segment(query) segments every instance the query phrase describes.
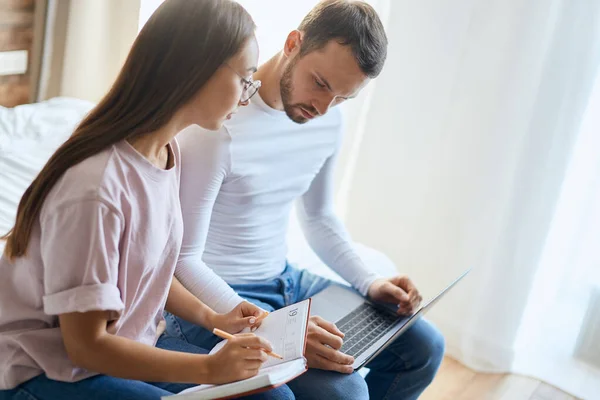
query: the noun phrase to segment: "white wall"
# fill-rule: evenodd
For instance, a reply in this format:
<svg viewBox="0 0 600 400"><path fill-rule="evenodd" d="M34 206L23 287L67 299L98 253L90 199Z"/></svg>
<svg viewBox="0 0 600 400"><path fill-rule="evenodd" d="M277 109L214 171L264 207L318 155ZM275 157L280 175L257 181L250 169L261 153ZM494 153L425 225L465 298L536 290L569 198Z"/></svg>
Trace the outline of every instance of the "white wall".
<svg viewBox="0 0 600 400"><path fill-rule="evenodd" d="M96 102L104 96L116 78L121 67L137 34L140 0L74 0L70 3L60 95L73 97Z"/></svg>

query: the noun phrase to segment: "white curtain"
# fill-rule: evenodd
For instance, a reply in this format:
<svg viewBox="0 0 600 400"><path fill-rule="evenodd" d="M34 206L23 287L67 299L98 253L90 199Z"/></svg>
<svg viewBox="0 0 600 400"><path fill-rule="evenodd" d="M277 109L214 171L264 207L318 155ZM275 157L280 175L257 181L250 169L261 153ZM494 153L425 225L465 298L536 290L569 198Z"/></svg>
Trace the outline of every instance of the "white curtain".
<svg viewBox="0 0 600 400"><path fill-rule="evenodd" d="M526 311L537 285L544 294L547 270L542 263L566 177L600 61L600 1L544 0L432 0L424 2L392 1L387 23L390 42L388 63L372 94L368 110L354 127L359 129L351 134L354 144L341 186L346 221L355 239L384 251L402 271L413 277L426 295L431 296L467 267L474 267L471 275L428 315L446 334L449 354L476 370L495 372L520 371L546 379L582 397L593 398L598 376L588 367L580 380L558 380L541 370L547 358L524 366L517 361L535 354L520 339L524 330L543 322ZM558 267L565 276L576 260L570 253ZM555 322L560 316L545 308L546 316ZM549 336L537 330L539 343ZM552 301L565 301L559 290Z"/></svg>
<svg viewBox="0 0 600 400"><path fill-rule="evenodd" d="M597 356L600 349L600 342L594 342L596 352L589 348L577 348L576 343L580 336L593 335L597 339L600 320L596 319L596 328L584 318L591 303L591 292L600 290L600 74L598 74L592 97L569 166L533 286L530 294L516 346L515 370L528 375L537 375L562 387L571 388L583 397L592 399L600 397L600 360ZM597 355L584 357L573 357L581 351ZM580 359L591 359L593 366Z"/></svg>

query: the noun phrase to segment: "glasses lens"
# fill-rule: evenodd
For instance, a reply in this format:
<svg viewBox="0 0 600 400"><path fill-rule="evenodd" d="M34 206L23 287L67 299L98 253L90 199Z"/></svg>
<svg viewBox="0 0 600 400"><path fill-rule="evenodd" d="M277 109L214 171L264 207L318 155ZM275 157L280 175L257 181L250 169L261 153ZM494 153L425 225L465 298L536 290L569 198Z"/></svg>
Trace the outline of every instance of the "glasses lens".
<svg viewBox="0 0 600 400"><path fill-rule="evenodd" d="M260 86L260 82L256 81L254 81L245 88L242 94L241 98L241 102L246 102L250 100L256 93L258 90Z"/></svg>

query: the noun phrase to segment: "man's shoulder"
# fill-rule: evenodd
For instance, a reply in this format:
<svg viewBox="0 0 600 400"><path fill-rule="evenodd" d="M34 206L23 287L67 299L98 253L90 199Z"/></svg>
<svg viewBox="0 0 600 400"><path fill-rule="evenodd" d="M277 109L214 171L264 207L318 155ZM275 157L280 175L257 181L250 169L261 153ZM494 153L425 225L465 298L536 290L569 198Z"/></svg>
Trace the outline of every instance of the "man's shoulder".
<svg viewBox="0 0 600 400"><path fill-rule="evenodd" d="M342 108L338 107L334 107L329 110L325 117L329 116L332 122L334 122L341 125L342 124L343 116Z"/></svg>
<svg viewBox="0 0 600 400"><path fill-rule="evenodd" d="M239 135L246 135L250 132L258 130L259 131L268 132L273 131L277 132L286 131L295 132L300 131L304 132L309 131L335 130L336 132L342 129L343 119L342 111L338 106L331 109L324 115L316 118L304 124L297 124L282 113L276 116L271 115L266 113L257 106L251 104L238 112L230 121L225 122L223 129L227 130L230 137L235 137Z"/></svg>
<svg viewBox="0 0 600 400"><path fill-rule="evenodd" d="M313 124L314 122L315 128L317 125L321 128L334 130L338 131L342 128L343 122L343 116L341 108L335 107L329 110L326 115L316 118L315 120L308 123L307 126Z"/></svg>
<svg viewBox="0 0 600 400"><path fill-rule="evenodd" d="M204 152L214 153L216 151L223 152L229 149L231 138L227 127L223 126L218 130L214 131L208 130L196 125L190 125L179 133L176 138L179 145L180 152L183 154L192 152L197 154Z"/></svg>

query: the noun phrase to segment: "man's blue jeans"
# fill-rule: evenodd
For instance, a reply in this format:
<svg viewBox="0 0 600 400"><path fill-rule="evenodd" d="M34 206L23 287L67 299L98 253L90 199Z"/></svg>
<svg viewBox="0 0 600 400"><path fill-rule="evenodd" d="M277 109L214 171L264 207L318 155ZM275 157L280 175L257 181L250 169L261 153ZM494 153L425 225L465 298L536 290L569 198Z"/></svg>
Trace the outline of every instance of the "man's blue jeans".
<svg viewBox="0 0 600 400"><path fill-rule="evenodd" d="M296 399L395 399L416 399L432 381L442 360L444 351L444 339L438 330L422 318L366 366L371 370L364 380L357 372L349 375L328 371L312 369L288 384ZM266 310L271 311L313 296L334 282L306 271L297 269L288 265L283 273L275 280L253 284L232 285L233 289L246 299ZM204 348L212 348L221 339L204 329L171 315L167 315L167 331L173 336L177 335L188 342Z"/></svg>
<svg viewBox="0 0 600 400"><path fill-rule="evenodd" d="M148 383L139 381L116 378L104 375L99 375L76 382L61 382L49 379L43 374L22 384L15 389L11 390L0 391L0 400L147 400L160 400L161 396L169 396L196 385L190 384L162 383ZM164 334L158 340L157 347L169 350L183 352L199 354L205 354L209 351L193 345L178 338ZM245 400L254 400L263 399L274 400L295 399L290 389L284 386L258 395L246 397Z"/></svg>

